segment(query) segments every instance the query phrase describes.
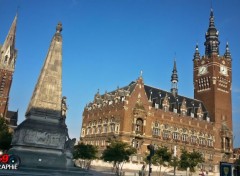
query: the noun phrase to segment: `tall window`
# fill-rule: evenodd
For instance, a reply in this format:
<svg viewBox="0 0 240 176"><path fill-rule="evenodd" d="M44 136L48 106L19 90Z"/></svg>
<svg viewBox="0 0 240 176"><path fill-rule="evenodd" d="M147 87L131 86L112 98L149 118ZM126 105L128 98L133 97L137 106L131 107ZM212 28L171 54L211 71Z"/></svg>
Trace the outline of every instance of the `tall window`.
<svg viewBox="0 0 240 176"><path fill-rule="evenodd" d="M205 139L201 137L199 139L199 144L201 145L205 145Z"/></svg>
<svg viewBox="0 0 240 176"><path fill-rule="evenodd" d="M167 130L163 130L163 134L161 135L163 135L163 139L169 139L170 137L170 132Z"/></svg>
<svg viewBox="0 0 240 176"><path fill-rule="evenodd" d="M114 132L115 130L115 124L111 124L110 127L111 132Z"/></svg>
<svg viewBox="0 0 240 176"><path fill-rule="evenodd" d="M179 138L179 133L177 132L173 132L173 138L174 140L178 140Z"/></svg>
<svg viewBox="0 0 240 176"><path fill-rule="evenodd" d="M103 128L103 133L107 133L107 125L104 125Z"/></svg>
<svg viewBox="0 0 240 176"><path fill-rule="evenodd" d="M142 134L143 132L143 120L139 118L136 120L135 131L137 133L138 133Z"/></svg>
<svg viewBox="0 0 240 176"><path fill-rule="evenodd" d="M190 138L190 142L194 144L198 143L197 142L197 137L195 136L191 136Z"/></svg>
<svg viewBox="0 0 240 176"><path fill-rule="evenodd" d="M228 150L230 150L230 140L227 136L225 139L225 148Z"/></svg>
<svg viewBox="0 0 240 176"><path fill-rule="evenodd" d="M187 141L187 134L182 134L182 141L185 142Z"/></svg>
<svg viewBox="0 0 240 176"><path fill-rule="evenodd" d="M153 135L156 136L160 136L160 124L157 122L155 122L153 129Z"/></svg>

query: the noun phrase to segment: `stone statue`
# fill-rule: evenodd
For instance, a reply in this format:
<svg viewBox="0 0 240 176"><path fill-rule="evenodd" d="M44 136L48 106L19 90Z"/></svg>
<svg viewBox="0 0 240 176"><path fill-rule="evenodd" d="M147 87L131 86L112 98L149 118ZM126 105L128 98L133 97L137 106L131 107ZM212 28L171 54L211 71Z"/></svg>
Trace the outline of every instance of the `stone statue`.
<svg viewBox="0 0 240 176"><path fill-rule="evenodd" d="M62 112L62 117L65 118L66 118L66 114L68 107L67 109L66 99L67 99L64 95L62 98L62 106L61 104Z"/></svg>
<svg viewBox="0 0 240 176"><path fill-rule="evenodd" d="M69 138L65 143L65 148L66 150L70 150L72 153L73 151L76 140L76 138L71 139Z"/></svg>

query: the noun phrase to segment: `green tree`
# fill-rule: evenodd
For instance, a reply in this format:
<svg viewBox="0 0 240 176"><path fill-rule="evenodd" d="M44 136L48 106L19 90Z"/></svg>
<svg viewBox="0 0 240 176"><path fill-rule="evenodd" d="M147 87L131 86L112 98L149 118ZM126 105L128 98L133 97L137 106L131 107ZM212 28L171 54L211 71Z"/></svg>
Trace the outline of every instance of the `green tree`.
<svg viewBox="0 0 240 176"><path fill-rule="evenodd" d="M240 158L238 159L236 159L234 163L235 165L234 171L234 175L240 175Z"/></svg>
<svg viewBox="0 0 240 176"><path fill-rule="evenodd" d="M127 143L120 141L116 140L112 140L111 142L110 140L110 145L104 150L101 158L105 161L113 162L113 167L115 168L116 174L116 175L120 175L121 170L122 172L122 167L124 163L124 162L129 161L129 158L131 155L136 153L136 149L132 147Z"/></svg>
<svg viewBox="0 0 240 176"><path fill-rule="evenodd" d="M194 168L200 163L204 162L204 158L203 158L202 154L196 151L191 152L191 153L187 151L184 149L183 148L179 163L180 168L184 170L187 170L188 166L190 168L190 172L194 172L195 170Z"/></svg>
<svg viewBox="0 0 240 176"><path fill-rule="evenodd" d="M4 152L8 150L10 147L12 138L12 134L9 132L8 127L6 123L6 120L2 117L0 117L0 150L3 150Z"/></svg>
<svg viewBox="0 0 240 176"><path fill-rule="evenodd" d="M179 159L178 158L174 156L173 158L172 156L172 158L169 164L170 164L170 167L171 165L174 169L174 176L176 175L176 168L178 167L179 163Z"/></svg>
<svg viewBox="0 0 240 176"><path fill-rule="evenodd" d="M81 159L83 160L81 164L82 167L89 169L90 165L92 160L97 158L97 151L98 153L97 147L96 147L92 145L81 143L77 144L79 145L74 146L73 157L75 159Z"/></svg>
<svg viewBox="0 0 240 176"><path fill-rule="evenodd" d="M158 165L160 168L160 174L161 172L161 168L162 166L166 166L166 163L169 163L171 160L171 156L172 156L171 152L169 152L167 147L163 146L159 147L156 151L155 149L155 153L153 157L152 158L152 164L154 165Z"/></svg>

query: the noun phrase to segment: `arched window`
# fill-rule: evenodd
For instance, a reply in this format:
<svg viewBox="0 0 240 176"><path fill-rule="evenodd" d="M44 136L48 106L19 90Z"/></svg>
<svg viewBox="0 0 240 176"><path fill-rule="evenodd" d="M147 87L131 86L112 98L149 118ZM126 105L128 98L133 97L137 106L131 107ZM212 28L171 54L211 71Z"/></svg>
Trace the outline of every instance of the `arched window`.
<svg viewBox="0 0 240 176"><path fill-rule="evenodd" d="M135 130L136 133L141 134L143 133L143 120L140 118L139 117L136 121Z"/></svg>

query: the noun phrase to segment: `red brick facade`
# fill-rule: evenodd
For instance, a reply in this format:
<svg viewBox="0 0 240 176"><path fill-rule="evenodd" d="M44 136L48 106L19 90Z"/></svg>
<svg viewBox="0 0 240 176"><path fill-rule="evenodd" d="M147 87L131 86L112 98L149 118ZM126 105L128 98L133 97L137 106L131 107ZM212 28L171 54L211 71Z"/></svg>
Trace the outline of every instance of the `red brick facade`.
<svg viewBox="0 0 240 176"><path fill-rule="evenodd" d="M233 150L232 141L232 112L231 89L232 80L231 61L231 56L227 44L225 54L219 57L218 48L218 32L214 25L213 14L211 10L209 28L206 34L206 42L204 43L206 47L205 55L201 58L197 46L194 56L193 65L194 99L182 96L177 94L177 85L178 79L175 61L173 71L172 80L173 86L170 92L149 86L145 84L141 75L135 82L132 82L127 86L102 95L98 93L95 96L94 101L86 106L83 113L81 136L81 140L86 143L95 145L99 147L99 151L102 151L106 146L109 138L116 138L128 143L137 148L137 155L130 158L134 162L142 162L147 152L147 145L152 144L156 147L159 146L166 146L173 151L175 145L177 149L177 156L180 156L181 149L184 148L190 151L196 150L202 153L205 161L202 165L206 170L215 170L220 161L232 161L232 154Z"/></svg>

